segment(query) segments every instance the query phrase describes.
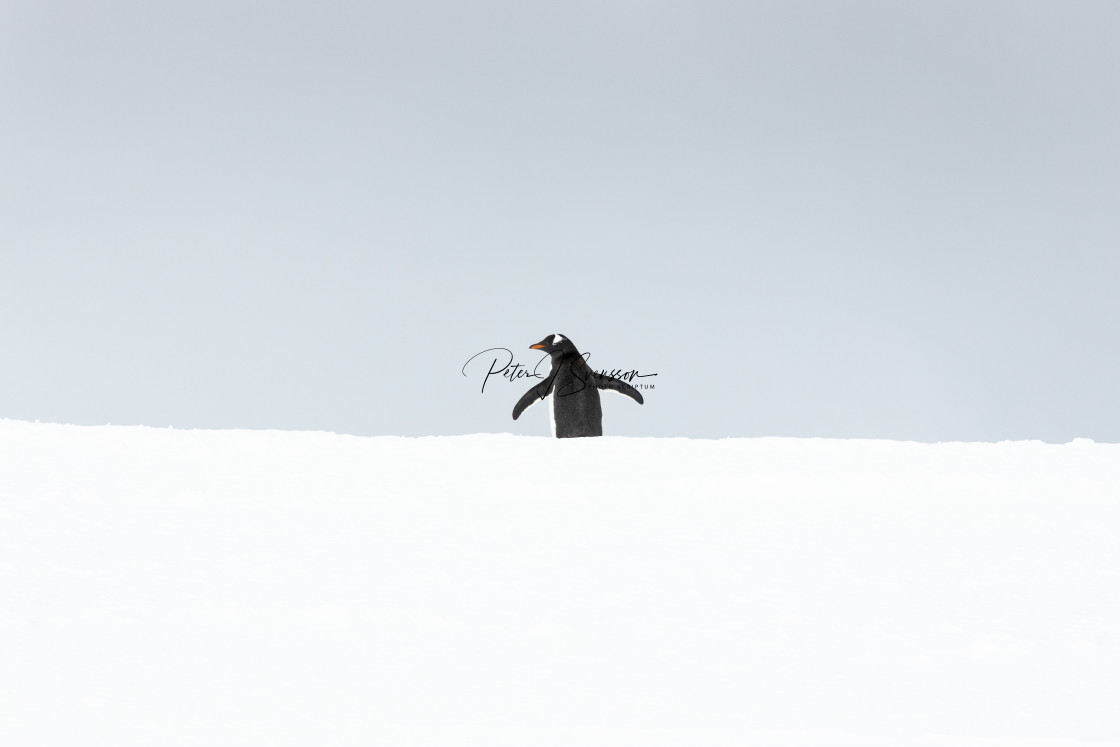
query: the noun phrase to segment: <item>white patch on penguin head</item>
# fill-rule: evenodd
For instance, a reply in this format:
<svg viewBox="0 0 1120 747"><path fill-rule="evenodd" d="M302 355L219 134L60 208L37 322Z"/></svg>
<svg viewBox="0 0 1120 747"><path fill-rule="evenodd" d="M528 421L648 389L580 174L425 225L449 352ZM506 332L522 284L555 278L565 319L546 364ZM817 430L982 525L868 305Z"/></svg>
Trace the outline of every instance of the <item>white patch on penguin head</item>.
<svg viewBox="0 0 1120 747"><path fill-rule="evenodd" d="M565 339L561 334L558 333L554 335L551 345L557 345Z"/></svg>

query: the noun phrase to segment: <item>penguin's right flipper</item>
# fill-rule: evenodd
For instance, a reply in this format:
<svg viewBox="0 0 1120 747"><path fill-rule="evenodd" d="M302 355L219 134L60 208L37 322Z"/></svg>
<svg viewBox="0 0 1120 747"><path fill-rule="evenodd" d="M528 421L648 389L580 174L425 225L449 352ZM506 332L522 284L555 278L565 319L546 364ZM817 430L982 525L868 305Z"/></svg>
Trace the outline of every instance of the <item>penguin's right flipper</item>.
<svg viewBox="0 0 1120 747"><path fill-rule="evenodd" d="M513 408L512 417L516 421L522 413L532 405L546 398L551 388L551 380L532 386L518 401Z"/></svg>
<svg viewBox="0 0 1120 747"><path fill-rule="evenodd" d="M640 392L627 383L619 379L613 377L600 374L594 374L594 382L596 387L601 390L613 391L631 398L640 404L644 404L644 400Z"/></svg>

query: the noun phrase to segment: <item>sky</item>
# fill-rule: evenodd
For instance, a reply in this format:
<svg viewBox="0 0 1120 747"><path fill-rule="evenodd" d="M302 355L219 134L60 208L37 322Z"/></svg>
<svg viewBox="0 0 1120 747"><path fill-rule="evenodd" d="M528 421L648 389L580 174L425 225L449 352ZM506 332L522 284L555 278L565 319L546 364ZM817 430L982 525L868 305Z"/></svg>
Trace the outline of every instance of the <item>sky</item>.
<svg viewBox="0 0 1120 747"><path fill-rule="evenodd" d="M603 398L607 435L710 438L780 436L942 441L1023 439L1120 441L1120 296L1120 44L1120 5L1110 0L968 2L477 2L75 2L7 0L0 11L0 417L62 423L334 431L362 435L447 435L484 432L548 435L548 413L536 407L514 423L511 408L532 382L486 378L488 348L506 348L516 363L536 365L530 345L557 331L572 339L594 367L654 374L643 405L612 395Z"/></svg>

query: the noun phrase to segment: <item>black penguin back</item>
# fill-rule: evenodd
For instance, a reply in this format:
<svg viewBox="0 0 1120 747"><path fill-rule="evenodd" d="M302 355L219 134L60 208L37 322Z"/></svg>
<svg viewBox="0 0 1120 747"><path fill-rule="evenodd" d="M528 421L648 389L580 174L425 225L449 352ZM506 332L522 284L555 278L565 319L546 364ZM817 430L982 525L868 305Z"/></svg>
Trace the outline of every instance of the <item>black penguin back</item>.
<svg viewBox="0 0 1120 747"><path fill-rule="evenodd" d="M602 436L602 411L599 393L594 383L594 374L578 351L573 347L563 354L556 369L552 397L554 435L558 438L589 437Z"/></svg>

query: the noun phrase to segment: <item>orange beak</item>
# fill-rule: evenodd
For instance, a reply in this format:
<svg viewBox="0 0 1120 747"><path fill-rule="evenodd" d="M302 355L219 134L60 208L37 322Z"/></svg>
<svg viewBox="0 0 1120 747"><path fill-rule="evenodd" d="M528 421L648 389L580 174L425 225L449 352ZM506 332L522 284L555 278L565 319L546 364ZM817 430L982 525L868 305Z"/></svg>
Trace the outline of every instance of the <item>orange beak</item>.
<svg viewBox="0 0 1120 747"><path fill-rule="evenodd" d="M542 349L546 346L545 345L537 344L538 345L534 345L530 346L530 349Z"/></svg>

